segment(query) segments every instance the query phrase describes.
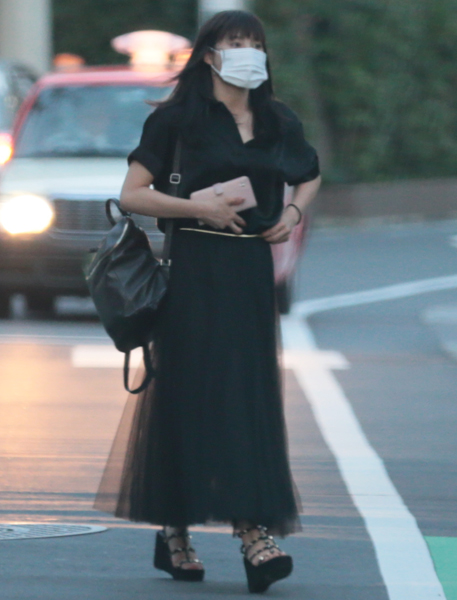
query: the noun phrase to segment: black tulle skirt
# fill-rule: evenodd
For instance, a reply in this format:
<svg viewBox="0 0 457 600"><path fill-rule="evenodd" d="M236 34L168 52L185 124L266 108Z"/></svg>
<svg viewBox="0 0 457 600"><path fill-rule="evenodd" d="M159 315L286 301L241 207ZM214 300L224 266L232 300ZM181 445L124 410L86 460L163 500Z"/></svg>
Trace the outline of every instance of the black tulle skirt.
<svg viewBox="0 0 457 600"><path fill-rule="evenodd" d="M214 522L234 523L246 520L269 527L276 534L283 535L299 530L298 498L289 469L278 353L273 267L270 245L261 238L238 238L180 230L173 237L171 279L166 299L161 308L160 328L153 349L153 358L158 376L145 392L137 396L129 396L97 495L95 507L125 519L164 525L181 526Z"/></svg>

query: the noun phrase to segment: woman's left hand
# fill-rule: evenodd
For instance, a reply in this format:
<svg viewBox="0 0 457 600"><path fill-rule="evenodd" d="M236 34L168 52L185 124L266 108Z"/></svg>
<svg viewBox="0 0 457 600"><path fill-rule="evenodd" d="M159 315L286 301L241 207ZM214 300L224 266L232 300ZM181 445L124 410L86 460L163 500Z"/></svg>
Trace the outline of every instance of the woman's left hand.
<svg viewBox="0 0 457 600"><path fill-rule="evenodd" d="M261 236L268 242L272 244L279 244L288 241L289 238L293 229L297 224L298 218L296 210L286 210L286 207L283 212L280 220L276 225L262 233Z"/></svg>

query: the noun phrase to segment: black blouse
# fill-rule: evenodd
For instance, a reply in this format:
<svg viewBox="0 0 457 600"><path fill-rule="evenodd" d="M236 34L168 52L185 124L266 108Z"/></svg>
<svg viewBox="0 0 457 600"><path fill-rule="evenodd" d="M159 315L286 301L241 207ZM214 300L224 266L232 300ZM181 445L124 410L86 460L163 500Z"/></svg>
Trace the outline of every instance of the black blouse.
<svg viewBox="0 0 457 600"><path fill-rule="evenodd" d="M283 208L284 182L292 186L315 179L320 173L316 150L305 140L302 125L293 111L281 104L283 115L281 133L274 139L258 135L246 143L243 142L233 116L222 102L212 99L205 99L209 104L203 132L199 132L198 144L182 134L181 182L179 189L179 197L188 198L192 192L222 182L242 176L249 176L258 203L256 207L240 212L247 224L243 233L260 233L271 227L279 221ZM178 135L178 129L182 108L178 105L158 107L145 121L139 146L128 155L128 162L138 161L154 176L154 188L167 194L169 190L169 176L172 171L174 151ZM198 227L197 219L176 219L177 226Z"/></svg>

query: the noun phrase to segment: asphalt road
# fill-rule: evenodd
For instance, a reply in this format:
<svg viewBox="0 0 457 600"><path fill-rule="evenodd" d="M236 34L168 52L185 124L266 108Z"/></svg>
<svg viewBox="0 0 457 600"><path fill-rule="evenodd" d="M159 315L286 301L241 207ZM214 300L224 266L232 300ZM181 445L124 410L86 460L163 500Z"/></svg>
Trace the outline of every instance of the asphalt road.
<svg viewBox="0 0 457 600"><path fill-rule="evenodd" d="M317 600L417 600L439 598L439 586L443 584L447 600L457 599L457 401L457 363L442 341L453 332L452 323L438 329L426 316L438 306L448 314L457 304L457 288L314 313L309 319L316 346L289 348L287 339L301 327L301 318L284 321L286 407L292 468L303 502L303 532L282 542L283 548L293 554L296 567L291 578L271 588L269 597ZM31 321L23 318L0 322L0 523L84 523L109 527L106 532L83 536L0 542L1 600L171 599L192 596L207 598L248 597L237 543L225 528L196 528L194 540L206 565L208 575L205 584L185 585L170 581L151 567L153 533L150 527L122 522L92 510L91 504L125 400L117 358L107 350L107 338L95 322L63 314L54 322ZM457 252L451 237L457 233L457 222L436 223L313 231L297 275L296 302L456 274ZM344 448L351 446L354 430L366 455L363 468L345 469ZM434 581L421 581L424 548L431 551ZM332 410L347 401L349 419L332 428ZM375 514L378 529L362 501L371 494L381 499ZM407 537L409 565L402 554L393 566L384 559L394 554ZM382 500L385 486L389 485L388 501L395 500L403 512L394 512ZM369 469L379 467L384 488ZM331 393L341 396L330 406ZM72 304L60 303L64 313ZM332 442L335 430L340 439Z"/></svg>

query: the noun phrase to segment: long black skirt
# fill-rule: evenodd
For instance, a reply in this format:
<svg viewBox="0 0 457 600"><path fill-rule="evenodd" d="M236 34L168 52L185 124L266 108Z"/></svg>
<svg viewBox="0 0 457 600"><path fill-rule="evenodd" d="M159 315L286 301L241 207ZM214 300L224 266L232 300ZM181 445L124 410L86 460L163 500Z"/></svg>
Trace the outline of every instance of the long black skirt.
<svg viewBox="0 0 457 600"><path fill-rule="evenodd" d="M131 520L163 525L180 526L213 522L235 523L244 520L267 526L273 533L284 535L300 529L298 515L299 501L289 468L279 363L272 255L270 245L261 238L243 238L180 230L174 236L172 246L172 265L169 289L161 308L160 327L153 349L153 360L158 373L154 381L141 395L129 397L96 498L95 508Z"/></svg>

